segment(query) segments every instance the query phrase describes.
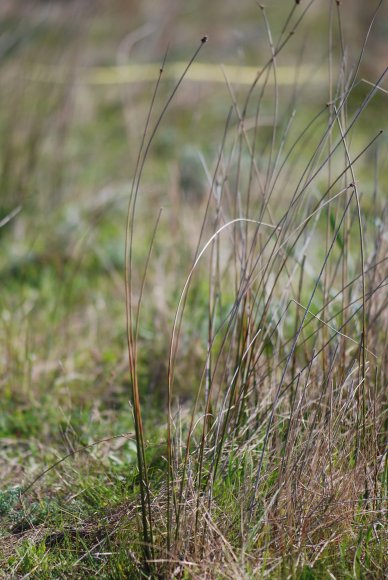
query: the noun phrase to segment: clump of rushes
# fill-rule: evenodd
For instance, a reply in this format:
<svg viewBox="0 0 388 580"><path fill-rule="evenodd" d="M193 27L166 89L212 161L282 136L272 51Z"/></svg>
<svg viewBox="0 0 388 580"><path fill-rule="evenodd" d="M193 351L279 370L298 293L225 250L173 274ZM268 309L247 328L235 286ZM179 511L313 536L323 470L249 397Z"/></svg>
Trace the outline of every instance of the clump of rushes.
<svg viewBox="0 0 388 580"><path fill-rule="evenodd" d="M380 129L363 141L356 129L372 106L386 72L365 88L358 74L378 10L372 20L356 64L348 71L342 28L342 8L338 2L329 2L327 94L322 95L322 109L303 126L298 126L298 108L302 106L306 86L297 86L286 103L277 80L278 62L313 4L295 2L278 36L274 39L264 6L260 7L267 36L270 57L244 95L236 96L232 84L224 78L232 101L212 178L196 250L178 299L172 329L166 382L167 414L164 482L153 481L147 466L142 406L138 378L138 338L143 291L159 220L158 215L136 305L134 301L132 250L136 226L136 204L149 151L166 112L186 74L207 39L205 35L151 129L160 76L155 88L140 148L129 204L126 247L126 289L128 344L140 485L141 538L146 573L190 577L226 577L318 574L322 567L336 577L346 574L381 576L384 568L383 525L387 486L387 459L384 432L384 409L386 404L387 284L386 240L383 233L387 209L378 177L378 161L383 143ZM199 278L208 300L203 366L198 369L198 383L189 407L181 409L174 389L186 319L190 316L191 290ZM368 191L362 160L376 158L373 191ZM263 130L261 120L272 106L272 128Z"/></svg>

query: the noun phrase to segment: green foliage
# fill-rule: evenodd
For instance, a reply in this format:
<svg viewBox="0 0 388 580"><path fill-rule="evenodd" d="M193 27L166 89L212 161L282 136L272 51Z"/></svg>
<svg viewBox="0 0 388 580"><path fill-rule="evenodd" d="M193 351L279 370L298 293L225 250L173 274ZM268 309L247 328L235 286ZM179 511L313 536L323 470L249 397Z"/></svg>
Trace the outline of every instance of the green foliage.
<svg viewBox="0 0 388 580"><path fill-rule="evenodd" d="M4 490L0 490L0 516L8 515L13 509L15 504L19 501L20 497L21 488L17 486Z"/></svg>

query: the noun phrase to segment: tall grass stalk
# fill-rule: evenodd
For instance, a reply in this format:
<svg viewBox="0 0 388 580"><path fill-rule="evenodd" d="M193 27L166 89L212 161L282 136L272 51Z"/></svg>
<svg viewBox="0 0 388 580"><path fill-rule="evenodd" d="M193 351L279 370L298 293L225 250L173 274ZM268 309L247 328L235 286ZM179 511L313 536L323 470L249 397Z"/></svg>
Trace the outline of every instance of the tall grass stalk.
<svg viewBox="0 0 388 580"><path fill-rule="evenodd" d="M147 133L154 104L167 56L166 52L153 95L138 155L128 207L125 248L125 281L128 357L132 388L139 474L143 533L145 555L148 561L154 557L153 543L151 501L145 452L143 427L137 368L137 338L142 295L150 254L160 215L159 215L152 240L143 277L142 287L137 304L136 321L134 325L132 311L133 307L132 294L132 253L136 204L142 175L150 147L163 118L188 70L196 58L207 38L203 37L199 46L191 58L158 117L148 139ZM168 470L170 473L171 465L170 451L168 454L170 466ZM169 505L167 511L167 521L169 521Z"/></svg>

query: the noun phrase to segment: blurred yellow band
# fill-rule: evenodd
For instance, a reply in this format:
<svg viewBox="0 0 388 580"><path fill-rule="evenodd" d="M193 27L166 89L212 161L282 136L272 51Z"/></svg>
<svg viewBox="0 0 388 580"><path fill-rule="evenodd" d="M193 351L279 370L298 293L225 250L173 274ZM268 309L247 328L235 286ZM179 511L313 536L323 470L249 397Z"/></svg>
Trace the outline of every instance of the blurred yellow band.
<svg viewBox="0 0 388 580"><path fill-rule="evenodd" d="M82 68L67 74L66 69L52 66L40 66L31 71L28 76L32 81L61 83L68 82L70 78L81 84L100 85L115 85L156 81L159 73L159 66L154 63L144 63L140 64L130 64L123 66L114 66ZM230 83L244 85L252 85L261 69L253 66L223 65L197 62L192 64L186 74L185 78L191 81L209 83L220 83L225 84L225 77ZM276 83L283 85L291 85L313 79L315 83L323 82L328 79L324 72L310 66L300 66L302 67L276 66ZM163 72L162 79L177 81L188 64L180 61L167 64ZM274 72L270 71L267 84L275 84Z"/></svg>

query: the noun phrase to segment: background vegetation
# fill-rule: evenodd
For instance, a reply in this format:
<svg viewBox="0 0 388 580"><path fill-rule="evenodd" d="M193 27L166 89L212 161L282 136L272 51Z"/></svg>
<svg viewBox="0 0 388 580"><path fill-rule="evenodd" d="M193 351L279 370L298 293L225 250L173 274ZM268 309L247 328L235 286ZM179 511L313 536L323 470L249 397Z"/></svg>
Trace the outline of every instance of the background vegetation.
<svg viewBox="0 0 388 580"><path fill-rule="evenodd" d="M249 577L300 578L383 578L386 569L387 431L387 140L384 132L387 93L385 44L387 3L358 3L273 1L265 9L252 2L200 2L187 6L175 1L46 2L2 1L0 9L0 346L0 382L2 406L0 417L0 574L5 578ZM169 47L160 82L157 75Z"/></svg>

